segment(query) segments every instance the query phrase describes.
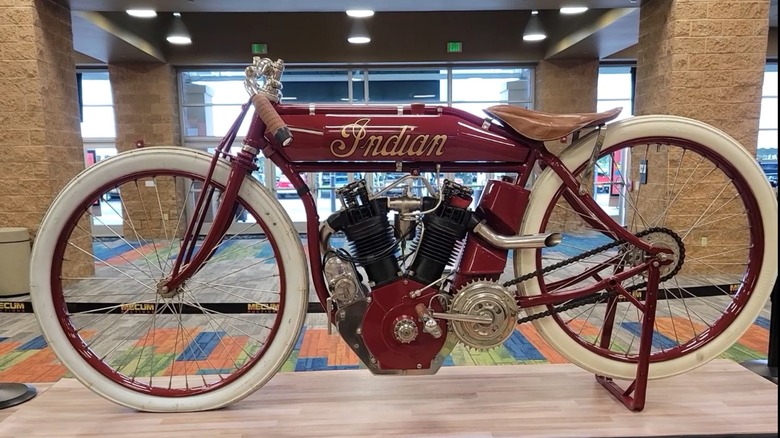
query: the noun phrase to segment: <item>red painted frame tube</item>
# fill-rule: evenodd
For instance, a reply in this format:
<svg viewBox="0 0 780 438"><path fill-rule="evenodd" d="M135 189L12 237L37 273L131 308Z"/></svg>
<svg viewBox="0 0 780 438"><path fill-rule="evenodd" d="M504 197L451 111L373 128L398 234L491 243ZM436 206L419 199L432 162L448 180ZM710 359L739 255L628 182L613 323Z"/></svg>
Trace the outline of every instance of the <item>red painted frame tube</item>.
<svg viewBox="0 0 780 438"><path fill-rule="evenodd" d="M646 262L616 274L606 279L603 279L586 287L565 292L550 294L544 294L525 297L517 297L517 303L522 307L530 307L552 305L559 304L563 302L593 294L600 290L608 288L614 281L620 282L638 274L646 270L650 262Z"/></svg>
<svg viewBox="0 0 780 438"><path fill-rule="evenodd" d="M551 168L561 179L565 188L569 190L571 198L566 198L572 200L576 199L578 202L570 202L571 208L577 208L578 203L582 205L586 210L577 212L583 214L587 213L592 214L603 224L615 224L614 228L610 229L609 232L614 232L617 238L628 242L651 255L657 254L663 251L659 247L655 247L635 236L628 230L618 225L596 202L587 191L581 194L579 192L580 185L572 173L561 161L559 157L543 148L539 150L541 160Z"/></svg>
<svg viewBox="0 0 780 438"><path fill-rule="evenodd" d="M202 246L208 250L197 252L194 260L191 258L197 236L203 224L205 216L205 205L210 202L213 191L209 190L216 165L221 156L226 155L248 110L250 103L248 102L242 106L241 112L216 149L203 184L203 189L199 196L194 209L197 217L190 221L185 232L181 247L173 266L171 277L164 286L170 289L175 289L199 269L211 254L214 246L230 224L233 212L231 208L219 208ZM254 156L250 157L244 156L234 161L227 187L223 199L223 205L233 206L236 200L238 191L247 173L252 167ZM180 271L183 265L185 270Z"/></svg>

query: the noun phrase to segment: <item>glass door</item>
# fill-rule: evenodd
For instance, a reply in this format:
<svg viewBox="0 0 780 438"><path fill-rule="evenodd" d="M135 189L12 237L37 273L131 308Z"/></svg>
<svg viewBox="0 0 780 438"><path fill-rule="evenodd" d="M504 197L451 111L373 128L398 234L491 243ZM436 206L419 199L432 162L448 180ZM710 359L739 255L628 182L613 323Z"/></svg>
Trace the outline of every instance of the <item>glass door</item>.
<svg viewBox="0 0 780 438"><path fill-rule="evenodd" d="M116 187L106 193L94 202L90 210L91 217L92 221L91 226L92 235L99 238L123 236L124 232L123 221L124 221L123 210L123 205L120 192L120 188ZM117 151L113 145L108 143L85 141L85 166L88 167L117 154Z"/></svg>

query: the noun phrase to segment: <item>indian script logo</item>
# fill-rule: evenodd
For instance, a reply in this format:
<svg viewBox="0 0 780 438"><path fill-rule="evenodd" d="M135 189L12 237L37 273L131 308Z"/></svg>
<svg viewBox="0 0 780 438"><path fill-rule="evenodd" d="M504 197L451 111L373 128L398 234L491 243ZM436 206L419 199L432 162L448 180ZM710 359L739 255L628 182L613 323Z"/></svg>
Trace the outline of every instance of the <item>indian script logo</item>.
<svg viewBox="0 0 780 438"><path fill-rule="evenodd" d="M401 157L440 156L444 154L444 146L447 140L447 135L413 134L414 126L402 125L400 131L393 135L369 135L366 128L370 122L370 118L362 118L341 128L340 135L342 139L338 139L331 142L330 147L331 153L338 158L346 158L358 155L362 149L362 157Z"/></svg>

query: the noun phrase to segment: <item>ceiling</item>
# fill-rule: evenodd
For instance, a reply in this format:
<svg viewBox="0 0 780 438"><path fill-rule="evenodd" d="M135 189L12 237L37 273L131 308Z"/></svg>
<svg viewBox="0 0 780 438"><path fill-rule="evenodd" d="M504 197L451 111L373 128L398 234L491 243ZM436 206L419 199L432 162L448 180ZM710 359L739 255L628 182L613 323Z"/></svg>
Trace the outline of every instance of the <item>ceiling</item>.
<svg viewBox="0 0 780 438"><path fill-rule="evenodd" d="M639 0L376 0L289 0L279 1L235 0L70 0L77 65L99 65L111 62L164 62L179 66L246 64L251 57L251 43L266 43L269 57L282 57L287 63L313 65L334 63L363 64L391 64L405 62L459 63L470 62L486 63L493 62L535 63L543 59L592 58L625 60L633 58L638 37L639 17ZM372 9L378 13L365 21L373 42L364 46L347 44L346 37L354 20L342 12L350 8ZM171 24L173 11L180 12L193 40L190 46L174 46L165 42L165 34ZM536 9L549 38L542 42L530 43L522 41L521 36L532 9ZM129 17L124 11L132 8L157 10L159 15L151 20ZM558 8L574 4L587 6L591 9L581 15L561 15ZM445 49L447 41L462 41L462 53L447 53ZM771 0L770 25L777 26L777 0Z"/></svg>

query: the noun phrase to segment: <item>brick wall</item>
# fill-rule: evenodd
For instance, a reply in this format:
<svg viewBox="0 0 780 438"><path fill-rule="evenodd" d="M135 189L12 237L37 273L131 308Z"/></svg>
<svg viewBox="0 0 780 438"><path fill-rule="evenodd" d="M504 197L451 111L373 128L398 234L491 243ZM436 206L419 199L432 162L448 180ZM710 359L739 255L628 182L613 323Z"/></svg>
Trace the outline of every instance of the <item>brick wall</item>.
<svg viewBox="0 0 780 438"><path fill-rule="evenodd" d="M0 227L15 226L28 228L34 236L43 216L54 197L64 185L84 167L83 145L80 132L75 65L73 58L71 23L69 9L52 0L20 0L0 3L0 93L4 101L0 108ZM80 247L89 248L89 234L78 240ZM82 263L76 270L83 268L89 270L92 264ZM82 253L76 260L86 261Z"/></svg>
<svg viewBox="0 0 780 438"><path fill-rule="evenodd" d="M168 64L127 63L109 65L109 69L115 112L117 139L117 150L121 152L134 149L137 141L143 141L146 147L163 146L176 146L181 144L178 90L175 70ZM125 209L124 213L126 230L133 228L132 235L136 233L145 238L155 238L170 239L174 233L180 234L185 226L177 223L185 204L186 188L182 186L181 181L174 182L173 178L157 178L153 184L129 184L119 188Z"/></svg>
<svg viewBox="0 0 780 438"><path fill-rule="evenodd" d="M598 69L599 62L596 58L584 60L554 60L540 61L535 70L535 94L534 101L536 110L553 113L572 113L595 112L597 107ZM554 211L550 221L556 231L573 231L582 227L583 223L563 201L559 201L558 208ZM557 140L546 142L547 149L558 154L571 143L569 138L565 141Z"/></svg>
<svg viewBox="0 0 780 438"><path fill-rule="evenodd" d="M0 75L0 93L4 96L0 110L0 226L23 226L35 231L45 211L59 189L84 166L78 111L75 66L73 60L70 14L69 10L52 1L40 0L14 1L12 6L0 6Z"/></svg>
<svg viewBox="0 0 780 438"><path fill-rule="evenodd" d="M172 67L166 64L133 63L108 64L115 111L118 152L133 149L137 140L143 140L147 146L181 145L178 96L176 74Z"/></svg>
<svg viewBox="0 0 780 438"><path fill-rule="evenodd" d="M595 112L596 108L597 98L598 59L589 59L587 60L554 60L540 61L535 70L535 109L546 112L559 113Z"/></svg>
<svg viewBox="0 0 780 438"><path fill-rule="evenodd" d="M769 1L739 1L655 0L642 3L641 9L637 75L636 114L672 114L698 119L722 129L739 141L748 151L755 152L767 45Z"/></svg>
<svg viewBox="0 0 780 438"><path fill-rule="evenodd" d="M643 2L640 11L639 48L637 58L636 114L667 114L683 116L702 121L723 130L742 144L751 154L755 154L756 148L767 42L769 1L681 0L655 0ZM649 222L665 209L670 193L679 193L673 206L666 215L663 225L676 230L685 230L696 224L696 230L685 234L686 254L689 260L707 258L725 251L733 261L745 261L745 253L738 250L746 243L748 226L743 213L744 208L730 182L701 156L693 153L682 154L663 147L654 147L634 156L632 173L637 174L638 160L647 158L655 183L642 186L642 196L664 201L641 203L637 208ZM738 273L743 266L714 265L687 263L679 275L722 275L731 269ZM683 191L679 174L698 184ZM704 225L699 220L703 211L709 212Z"/></svg>

